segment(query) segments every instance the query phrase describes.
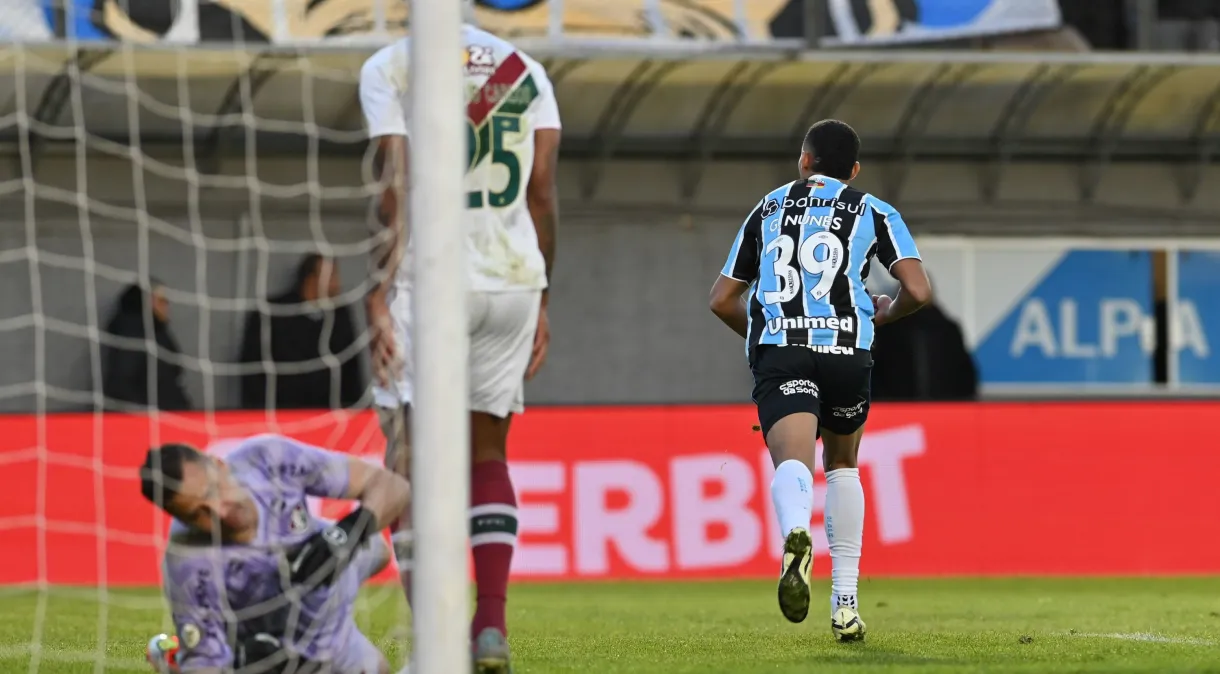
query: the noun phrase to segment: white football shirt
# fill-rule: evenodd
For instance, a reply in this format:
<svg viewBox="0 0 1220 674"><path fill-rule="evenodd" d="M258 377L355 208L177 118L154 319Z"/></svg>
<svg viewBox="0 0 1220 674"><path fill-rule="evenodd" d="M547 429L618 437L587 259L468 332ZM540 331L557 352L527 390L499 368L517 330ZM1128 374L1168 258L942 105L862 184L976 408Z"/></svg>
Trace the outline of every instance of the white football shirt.
<svg viewBox="0 0 1220 674"><path fill-rule="evenodd" d="M547 287L545 264L525 197L535 156L534 131L561 128L553 87L542 65L504 40L468 24L463 28L468 147L454 150L468 152L468 170L465 178L466 208L463 222L467 233L467 257L472 291L536 290ZM378 51L363 66L360 78L360 99L370 138L410 135L409 37ZM395 283L398 288L409 288L413 258L409 240Z"/></svg>

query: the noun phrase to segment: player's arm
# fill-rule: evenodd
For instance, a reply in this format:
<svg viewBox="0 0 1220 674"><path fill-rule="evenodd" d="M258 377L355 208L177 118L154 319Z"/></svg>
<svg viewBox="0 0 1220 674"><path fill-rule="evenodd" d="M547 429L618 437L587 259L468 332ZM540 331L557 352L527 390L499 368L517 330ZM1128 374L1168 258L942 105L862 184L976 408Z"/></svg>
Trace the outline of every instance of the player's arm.
<svg viewBox="0 0 1220 674"><path fill-rule="evenodd" d="M536 230L539 246L545 262L548 285L551 281L555 255L558 218L558 204L557 171L561 138L561 130L557 128L543 128L535 131L535 157L530 179L526 194L527 206ZM548 295L544 291L544 299Z"/></svg>
<svg viewBox="0 0 1220 674"><path fill-rule="evenodd" d="M167 553L166 564L165 592L170 605L174 625L179 641L179 670L184 674L221 674L234 668L234 655L228 640L229 624L225 621L220 588L223 580L219 575L223 568L213 568L212 559L185 559Z"/></svg>
<svg viewBox="0 0 1220 674"><path fill-rule="evenodd" d="M546 128L535 131L535 159L526 193L527 207L535 226L539 247L545 262L547 286L542 292L540 308L531 356L525 375L526 380L532 380L545 362L550 342L549 315L549 292L553 277L552 273L555 255L558 214L558 200L556 178L561 131L557 128Z"/></svg>
<svg viewBox="0 0 1220 674"><path fill-rule="evenodd" d="M723 322L743 338L747 338L748 328L748 318L745 294L752 282L757 278L759 271L759 249L764 203L760 202L743 224L735 239L726 262L712 288L709 301L710 310Z"/></svg>
<svg viewBox="0 0 1220 674"><path fill-rule="evenodd" d="M388 373L393 370L397 357L386 297L400 262L407 234L407 191L409 176L408 169L407 111L402 104L403 84L397 77L406 72L405 53L400 44L379 51L367 60L361 70L359 91L361 105L370 137L369 153L371 177L377 186L376 217L380 241L373 251L374 274L366 300L366 311L369 322L374 373L383 385L387 383ZM400 57L404 63L395 63Z"/></svg>
<svg viewBox="0 0 1220 674"><path fill-rule="evenodd" d="M410 498L410 489L405 479L384 468L371 465L359 459L280 437L274 449L268 447L264 449L286 474L300 475L305 494L319 497L356 500L361 504L349 514L326 529L315 534L290 553L289 567L293 583L306 585L329 584L353 561L358 549L373 536L386 527L405 510Z"/></svg>
<svg viewBox="0 0 1220 674"><path fill-rule="evenodd" d="M747 337L748 326L747 309L744 294L749 289L749 284L721 274L716 280L711 290L710 307L712 312L731 329L743 338Z"/></svg>
<svg viewBox="0 0 1220 674"><path fill-rule="evenodd" d="M917 311L932 301L931 285L914 240L900 214L890 205L877 201L871 205L877 240L877 257L900 285L900 289L893 299L882 296L872 298L876 307L875 324L879 326L895 321Z"/></svg>
<svg viewBox="0 0 1220 674"><path fill-rule="evenodd" d="M543 292L537 327L530 362L526 371L526 380L533 379L545 361L550 339L548 308L550 287L553 281L553 268L555 259L558 219L558 200L557 175L561 137L561 122L553 88L540 66L535 78L540 85L539 98L531 114L531 125L534 129L535 154L529 182L526 189L526 204L535 227L538 242L545 264L547 287Z"/></svg>
<svg viewBox="0 0 1220 674"><path fill-rule="evenodd" d="M376 211L377 222L383 229L382 239L373 252L373 262L378 274L368 298L376 298L384 304L385 294L393 279L402 255L402 247L407 231L407 188L409 177L409 166L408 141L405 135L382 135L372 139L372 172L377 184L378 196Z"/></svg>
<svg viewBox="0 0 1220 674"><path fill-rule="evenodd" d="M407 232L407 207L408 155L406 136L387 135L374 138L375 150L373 168L381 190L377 205L377 218L381 229L379 243L372 250L373 276L370 289L365 298L365 311L370 333L370 351L372 368L375 380L384 387L389 385L398 369L399 356L387 296L397 272L405 247Z"/></svg>
<svg viewBox="0 0 1220 674"><path fill-rule="evenodd" d="M379 531L385 528L406 509L410 500L410 490L408 482L402 477L383 467L374 465L352 457L346 457L348 477L348 482L343 498L360 501L360 508L371 515L375 523L374 530Z"/></svg>

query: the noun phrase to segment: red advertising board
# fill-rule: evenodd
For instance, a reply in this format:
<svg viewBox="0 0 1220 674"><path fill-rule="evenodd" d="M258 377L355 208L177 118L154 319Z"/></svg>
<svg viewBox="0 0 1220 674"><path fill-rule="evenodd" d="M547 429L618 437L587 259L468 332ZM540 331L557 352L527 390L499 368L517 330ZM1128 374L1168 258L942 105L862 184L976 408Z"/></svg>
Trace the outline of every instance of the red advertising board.
<svg viewBox="0 0 1220 674"><path fill-rule="evenodd" d="M1220 573L1220 500L1216 485L1220 470L1220 403L1134 402L1130 403L879 405L874 409L861 451L861 467L868 504L862 573L866 576L1042 574L1046 575ZM515 421L511 444L513 474L521 506L521 536L513 571L522 579L771 577L777 571L779 536L771 510L768 485L772 468L750 406L537 408ZM220 413L209 416L66 415L0 417L0 584L33 583L144 585L159 582L158 557L168 522L140 497L135 471L150 443L185 440L223 452L226 440L264 432L280 432L318 445L379 460L384 445L374 417L369 413L283 414L272 420L254 413ZM813 526L821 558L814 573L828 573L820 516L825 484L818 477ZM317 504L322 515L337 516L345 505Z"/></svg>

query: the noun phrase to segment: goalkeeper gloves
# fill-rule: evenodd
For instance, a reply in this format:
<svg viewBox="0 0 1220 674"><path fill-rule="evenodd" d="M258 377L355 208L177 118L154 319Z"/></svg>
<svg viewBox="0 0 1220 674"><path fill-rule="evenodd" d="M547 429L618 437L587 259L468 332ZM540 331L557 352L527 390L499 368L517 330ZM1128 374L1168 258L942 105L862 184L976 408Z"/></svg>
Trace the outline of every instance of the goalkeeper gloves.
<svg viewBox="0 0 1220 674"><path fill-rule="evenodd" d="M235 650L235 656L236 674L322 674L331 670L317 663L304 659L285 648L281 640L270 633L262 632L245 637L239 641Z"/></svg>
<svg viewBox="0 0 1220 674"><path fill-rule="evenodd" d="M288 554L290 580L293 585L310 587L327 586L340 576L354 558L359 547L376 533L375 515L361 507L329 527L315 533Z"/></svg>

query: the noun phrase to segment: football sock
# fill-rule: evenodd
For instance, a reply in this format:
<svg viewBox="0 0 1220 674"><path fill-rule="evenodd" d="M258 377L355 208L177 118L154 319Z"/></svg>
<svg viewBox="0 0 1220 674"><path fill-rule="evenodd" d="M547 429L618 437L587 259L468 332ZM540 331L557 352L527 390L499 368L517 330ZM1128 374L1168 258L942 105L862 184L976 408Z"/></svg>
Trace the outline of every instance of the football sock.
<svg viewBox="0 0 1220 674"><path fill-rule="evenodd" d="M477 599L475 615L472 624L472 638L476 638L484 628L495 627L507 635L506 618L506 600L511 562L518 530L516 497L507 464L499 461L477 462L472 469L471 494L471 543L474 561Z"/></svg>
<svg viewBox="0 0 1220 674"><path fill-rule="evenodd" d="M827 485L825 508L825 530L832 560L832 592L831 603L832 611L839 606L857 607L859 568L862 546L865 506L864 494L858 468L846 468L829 471L826 475Z"/></svg>
<svg viewBox="0 0 1220 674"><path fill-rule="evenodd" d="M777 467L771 485L771 494L781 534L785 539L792 530L798 528L809 529L813 503L813 477L808 467L802 462L795 460L786 460Z"/></svg>

